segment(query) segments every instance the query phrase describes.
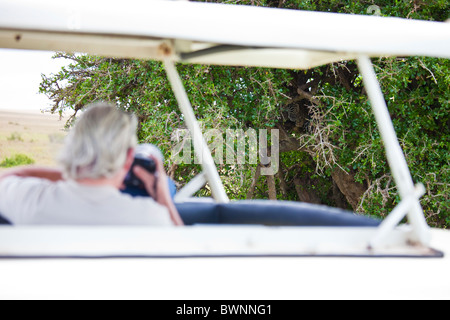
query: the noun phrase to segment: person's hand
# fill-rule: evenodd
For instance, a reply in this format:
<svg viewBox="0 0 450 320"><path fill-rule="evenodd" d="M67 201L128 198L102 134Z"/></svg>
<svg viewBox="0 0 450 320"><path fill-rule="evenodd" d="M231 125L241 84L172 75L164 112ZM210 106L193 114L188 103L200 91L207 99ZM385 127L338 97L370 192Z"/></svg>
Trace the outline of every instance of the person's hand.
<svg viewBox="0 0 450 320"><path fill-rule="evenodd" d="M166 201L168 196L170 199L170 194L167 176L164 169L162 161L156 157L150 156L151 159L155 162L156 168L155 173L151 173L146 170L140 166L136 165L133 169L134 174L142 181L146 189L149 194L155 201L159 202L159 200Z"/></svg>
<svg viewBox="0 0 450 320"><path fill-rule="evenodd" d="M180 226L184 224L172 200L170 193L167 175L166 175L162 161L155 157L151 156L150 157L156 163L156 169L154 174L147 171L143 168L139 166L135 166L133 169L134 174L143 182L146 189L150 196L157 202L162 205L166 206L169 211L170 217L174 224Z"/></svg>

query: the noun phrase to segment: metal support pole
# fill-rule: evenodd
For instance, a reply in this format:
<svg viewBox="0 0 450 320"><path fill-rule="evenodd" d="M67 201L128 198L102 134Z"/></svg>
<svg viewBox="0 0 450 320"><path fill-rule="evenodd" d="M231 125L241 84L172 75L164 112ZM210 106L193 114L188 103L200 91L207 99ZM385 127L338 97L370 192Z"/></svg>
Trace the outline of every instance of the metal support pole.
<svg viewBox="0 0 450 320"><path fill-rule="evenodd" d="M186 184L181 190L177 192L174 198L175 203L176 202L182 202L190 198L191 197L207 183L206 178L204 173L202 172L195 177Z"/></svg>
<svg viewBox="0 0 450 320"><path fill-rule="evenodd" d="M222 203L230 202L228 196L227 196L208 147L203 137L200 127L197 122L189 100L179 75L173 62L166 60L164 63L165 69L175 95L179 104L180 109L184 115L186 124L191 133L194 145L194 149L197 156L201 160L201 164L207 180L211 188L212 194L216 201Z"/></svg>
<svg viewBox="0 0 450 320"><path fill-rule="evenodd" d="M393 231L410 209L413 204L424 194L425 190L423 184L418 184L416 187L415 194L414 196L410 196L401 200L400 202L382 222L378 228L376 235L370 240L369 245L370 248L376 248L386 238L389 233Z"/></svg>
<svg viewBox="0 0 450 320"><path fill-rule="evenodd" d="M401 199L407 199L414 196L415 192L413 181L408 168L407 163L398 140L389 114L387 106L370 59L367 55L358 57L358 67L363 76L364 84L371 103L372 107L385 148L388 162L399 192ZM418 198L415 198L410 206L407 214L409 223L412 228L411 241L426 245L430 242L430 233Z"/></svg>

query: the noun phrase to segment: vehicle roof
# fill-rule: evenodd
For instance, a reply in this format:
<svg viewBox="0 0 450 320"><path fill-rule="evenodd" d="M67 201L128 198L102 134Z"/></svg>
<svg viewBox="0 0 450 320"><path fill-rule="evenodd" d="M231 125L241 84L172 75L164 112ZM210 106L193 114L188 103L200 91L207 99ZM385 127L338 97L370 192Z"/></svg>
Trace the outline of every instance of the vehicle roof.
<svg viewBox="0 0 450 320"><path fill-rule="evenodd" d="M450 255L443 258L367 258L305 257L265 257L253 258L249 257L219 258L146 258L72 259L0 259L3 275L0 279L0 299L167 299L171 300L196 299L202 300L217 299L250 299L254 300L275 299L377 299L450 299L450 277L446 276L450 266ZM448 230L432 229L433 239L432 246L449 253L450 234Z"/></svg>
<svg viewBox="0 0 450 320"><path fill-rule="evenodd" d="M0 2L0 47L89 53L116 57L183 61L193 63L246 66L257 66L305 69L332 62L356 58L360 55L377 56L409 56L414 55L450 58L450 23L423 21L390 17L343 14L260 7L180 1L154 0L145 2L133 0L128 1L126 6L119 2L80 0L75 7L72 3L53 0L38 1L22 0L8 0Z"/></svg>

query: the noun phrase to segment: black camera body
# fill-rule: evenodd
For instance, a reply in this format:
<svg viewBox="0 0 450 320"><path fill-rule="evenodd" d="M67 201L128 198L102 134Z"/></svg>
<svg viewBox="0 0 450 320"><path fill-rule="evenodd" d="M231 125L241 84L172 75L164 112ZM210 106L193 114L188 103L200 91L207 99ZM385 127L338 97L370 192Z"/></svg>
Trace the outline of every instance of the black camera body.
<svg viewBox="0 0 450 320"><path fill-rule="evenodd" d="M153 159L147 158L143 158L135 157L132 165L129 172L128 173L124 180L124 184L126 188L133 188L144 189L145 191L145 187L142 181L134 174L133 169L135 165L137 165L143 168L149 172L150 173L154 174L156 170L156 165Z"/></svg>

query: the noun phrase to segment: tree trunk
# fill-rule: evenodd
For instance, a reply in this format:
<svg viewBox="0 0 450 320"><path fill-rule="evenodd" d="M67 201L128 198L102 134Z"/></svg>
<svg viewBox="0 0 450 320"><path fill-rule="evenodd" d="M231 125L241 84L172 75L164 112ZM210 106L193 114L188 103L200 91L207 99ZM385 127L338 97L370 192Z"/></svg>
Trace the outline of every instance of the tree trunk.
<svg viewBox="0 0 450 320"><path fill-rule="evenodd" d="M252 199L254 195L254 193L258 179L259 179L261 171L261 168L258 164L255 170L254 177L250 187L247 193L247 199Z"/></svg>
<svg viewBox="0 0 450 320"><path fill-rule="evenodd" d="M355 175L352 171L349 173L344 172L341 168L335 168L332 172L332 177L339 189L343 194L350 205L352 206L353 210L357 209L359 202L366 189L363 184L356 182Z"/></svg>
<svg viewBox="0 0 450 320"><path fill-rule="evenodd" d="M274 175L267 175L266 178L268 186L268 192L270 201L271 200L277 200L276 193L276 188Z"/></svg>
<svg viewBox="0 0 450 320"><path fill-rule="evenodd" d="M333 179L333 184L331 192L331 198L337 207L343 209L348 209L349 204L346 199L346 198L340 190L335 181Z"/></svg>
<svg viewBox="0 0 450 320"><path fill-rule="evenodd" d="M279 168L279 170L276 175L279 181L280 185L280 187L283 199L286 199L288 195L288 191L289 189L287 184L284 178L284 172L282 168L282 165L280 165Z"/></svg>
<svg viewBox="0 0 450 320"><path fill-rule="evenodd" d="M305 187L308 185L307 179L301 179L297 177L294 180L295 189L296 191L300 201L302 202L319 204L321 203L320 199L313 193L308 191L309 190Z"/></svg>

